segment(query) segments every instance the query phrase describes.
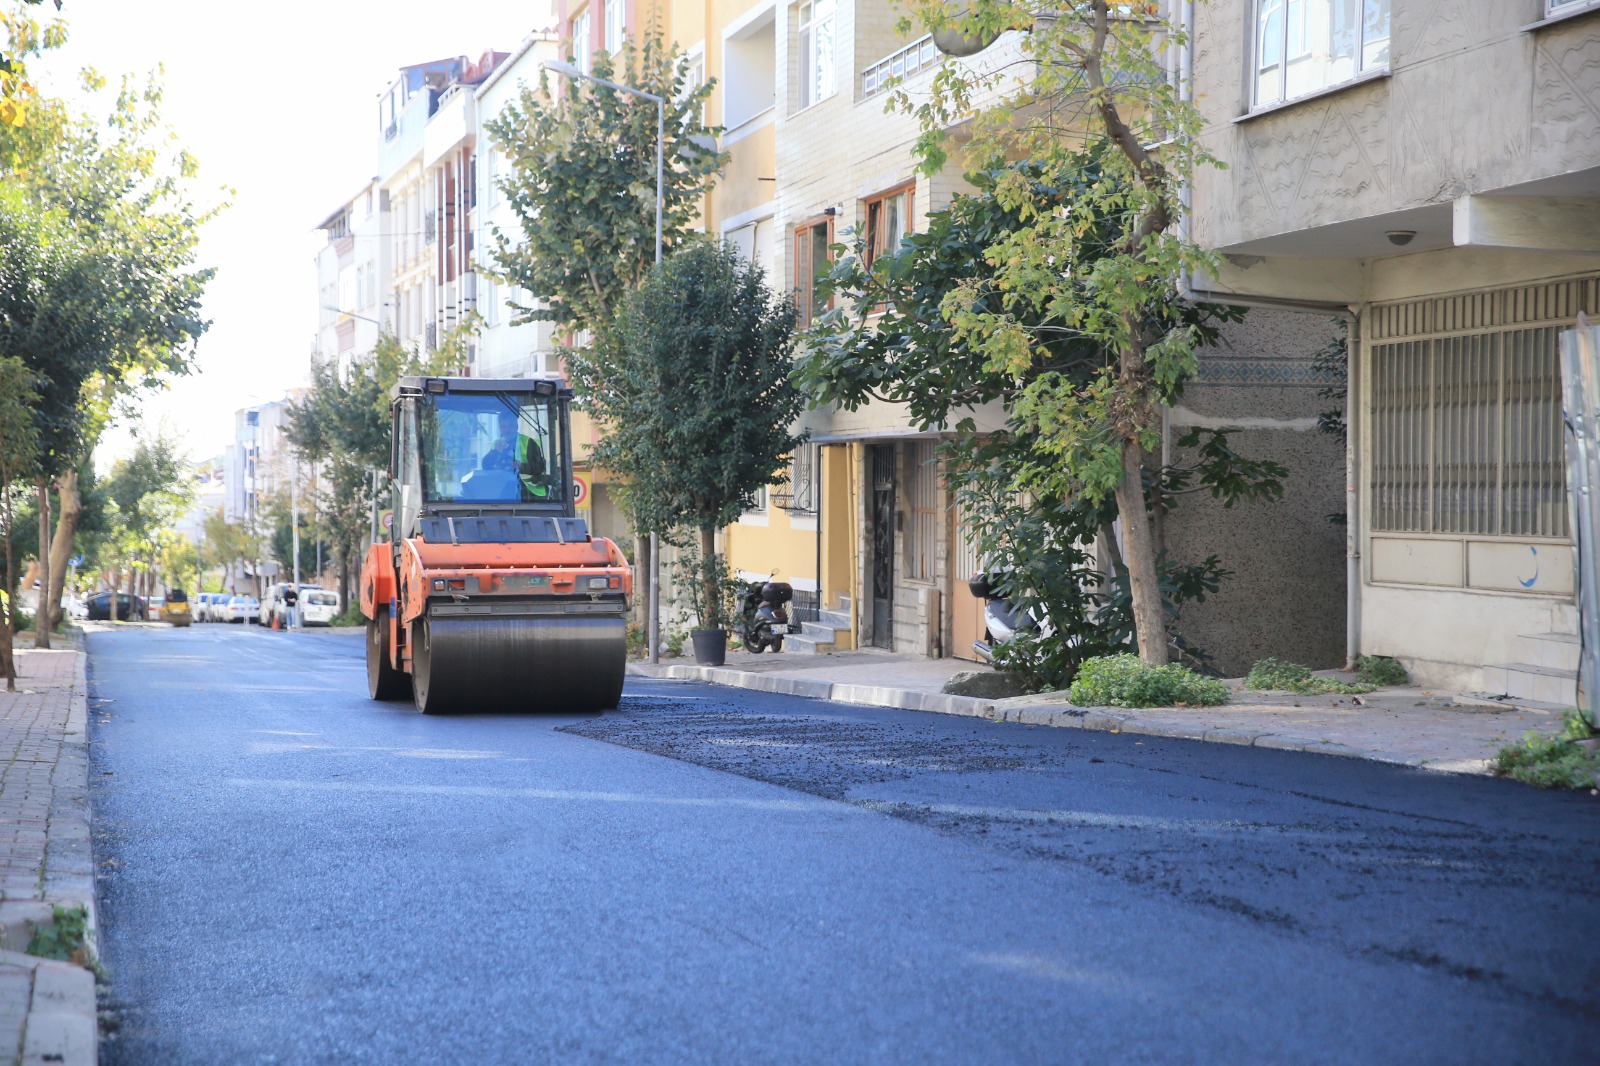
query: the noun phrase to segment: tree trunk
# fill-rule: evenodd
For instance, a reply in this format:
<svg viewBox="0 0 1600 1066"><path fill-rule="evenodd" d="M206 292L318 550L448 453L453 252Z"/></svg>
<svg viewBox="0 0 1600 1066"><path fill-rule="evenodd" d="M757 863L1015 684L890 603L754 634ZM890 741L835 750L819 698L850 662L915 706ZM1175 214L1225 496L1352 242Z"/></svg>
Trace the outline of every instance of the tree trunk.
<svg viewBox="0 0 1600 1066"><path fill-rule="evenodd" d="M715 527L703 526L700 530L700 551L702 566L701 576L703 601L706 605L706 617L704 621L707 628L718 629L723 627L720 609L720 591L717 587L714 565L715 559Z"/></svg>
<svg viewBox="0 0 1600 1066"><path fill-rule="evenodd" d="M68 562L71 557L77 527L82 511L81 497L78 491L78 473L75 469L62 475L57 482L59 501L54 534L49 551L50 561L49 606L52 625L59 624L63 617L62 605Z"/></svg>
<svg viewBox="0 0 1600 1066"><path fill-rule="evenodd" d="M649 624L650 539L649 533L637 531L635 535L635 572L637 576L634 606L633 610L635 623L639 626L641 632L645 632Z"/></svg>
<svg viewBox="0 0 1600 1066"><path fill-rule="evenodd" d="M50 539L50 500L48 479L41 474L37 480L38 519L40 579L40 591L36 600L35 629L34 643L36 648L47 649L51 648L51 618L48 606L48 591L51 586L50 552L46 548Z"/></svg>
<svg viewBox="0 0 1600 1066"><path fill-rule="evenodd" d="M1166 665L1169 659L1155 548L1142 482L1142 451L1136 442L1128 441L1123 444L1123 475L1115 493L1125 544L1125 562L1128 570L1133 613L1141 661L1151 665Z"/></svg>
<svg viewBox="0 0 1600 1066"><path fill-rule="evenodd" d="M339 588L339 598L341 613L349 611L351 603L350 598L351 583L350 578L351 571L350 558L351 551L348 547L341 546L339 553L339 574L338 578Z"/></svg>

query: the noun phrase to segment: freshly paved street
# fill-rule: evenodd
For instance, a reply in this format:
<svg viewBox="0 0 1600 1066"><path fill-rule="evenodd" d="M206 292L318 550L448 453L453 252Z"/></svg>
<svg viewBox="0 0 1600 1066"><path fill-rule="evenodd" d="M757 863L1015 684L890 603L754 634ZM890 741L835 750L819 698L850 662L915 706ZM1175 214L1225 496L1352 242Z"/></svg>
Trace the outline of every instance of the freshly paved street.
<svg viewBox="0 0 1600 1066"><path fill-rule="evenodd" d="M1600 1031L1600 803L1505 782L1318 755L850 706L689 682L630 678L622 709L611 714L431 717L366 699L359 637L214 626L90 633L92 790L101 944L119 1029L102 1049L105 1063L962 1062L1592 1062Z"/></svg>

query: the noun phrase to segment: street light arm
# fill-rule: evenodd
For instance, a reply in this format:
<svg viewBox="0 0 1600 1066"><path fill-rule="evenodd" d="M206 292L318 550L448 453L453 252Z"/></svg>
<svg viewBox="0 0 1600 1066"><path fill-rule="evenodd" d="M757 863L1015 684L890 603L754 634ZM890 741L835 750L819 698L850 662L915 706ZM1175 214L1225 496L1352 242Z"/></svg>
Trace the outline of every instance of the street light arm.
<svg viewBox="0 0 1600 1066"><path fill-rule="evenodd" d="M628 94L647 99L663 106L665 102L663 97L586 73L572 65L558 60L546 60L544 64L545 69L564 75L589 81Z"/></svg>
<svg viewBox="0 0 1600 1066"><path fill-rule="evenodd" d="M369 322L383 327L387 324L380 320L339 308L333 305L320 305L321 309L335 312L345 316Z"/></svg>

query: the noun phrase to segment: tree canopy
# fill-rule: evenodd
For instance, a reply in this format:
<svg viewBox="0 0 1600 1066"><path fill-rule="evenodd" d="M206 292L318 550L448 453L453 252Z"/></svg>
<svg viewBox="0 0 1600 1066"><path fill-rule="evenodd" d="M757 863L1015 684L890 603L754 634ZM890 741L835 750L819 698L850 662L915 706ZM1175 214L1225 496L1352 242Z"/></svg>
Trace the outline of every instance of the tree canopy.
<svg viewBox="0 0 1600 1066"><path fill-rule="evenodd" d="M684 525L700 531L700 558L712 561L715 530L736 520L758 491L778 479L785 458L802 439L792 429L804 400L790 379L796 323L794 303L769 291L760 268L744 260L733 246L700 240L672 254L625 302L612 328L598 337L593 348L572 354L573 380L605 433L594 454L595 461L626 477L628 504L643 528L663 534Z"/></svg>
<svg viewBox="0 0 1600 1066"><path fill-rule="evenodd" d="M553 99L548 73L536 87L525 85L518 100L484 126L510 165L496 183L520 221L516 232L495 231L491 256L499 278L530 293L536 303L516 306L521 321L548 320L573 330L596 330L615 317L626 294L641 285L655 259L657 108L653 102L575 78L568 78ZM727 158L710 147L721 130L703 125L703 107L714 83L689 86L684 56L653 33L639 45L630 38L616 54L596 53L593 74L654 94L665 100L663 244L669 252L690 237L703 198Z"/></svg>

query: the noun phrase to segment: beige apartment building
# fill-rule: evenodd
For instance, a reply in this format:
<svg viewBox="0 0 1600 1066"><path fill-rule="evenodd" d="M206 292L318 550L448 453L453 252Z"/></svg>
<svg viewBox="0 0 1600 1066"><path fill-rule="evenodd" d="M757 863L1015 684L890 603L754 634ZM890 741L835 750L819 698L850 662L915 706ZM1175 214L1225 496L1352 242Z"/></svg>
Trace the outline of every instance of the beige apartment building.
<svg viewBox="0 0 1600 1066"><path fill-rule="evenodd" d="M1600 312L1600 4L1587 0L1216 0L1192 7L1191 91L1207 119L1203 139L1229 169L1201 174L1193 187L1193 237L1225 257L1218 277L1193 280L1211 298L1340 313L1350 325L1348 641L1351 652L1397 656L1424 685L1510 695L1519 701L1572 706L1577 645L1557 339L1581 312Z"/></svg>

